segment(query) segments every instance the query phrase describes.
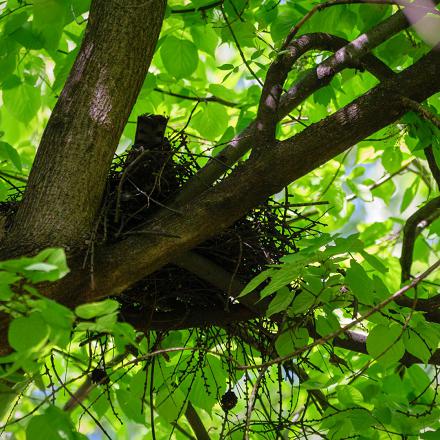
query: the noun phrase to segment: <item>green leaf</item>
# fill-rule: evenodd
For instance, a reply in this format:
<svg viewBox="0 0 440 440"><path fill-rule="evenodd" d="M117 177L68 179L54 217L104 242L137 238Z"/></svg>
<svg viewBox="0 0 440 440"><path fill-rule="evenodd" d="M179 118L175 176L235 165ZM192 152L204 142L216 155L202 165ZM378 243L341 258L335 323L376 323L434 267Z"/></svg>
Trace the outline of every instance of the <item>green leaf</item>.
<svg viewBox="0 0 440 440"><path fill-rule="evenodd" d="M216 103L209 103L207 104L203 104L203 109L196 114L192 121L192 127L196 129L201 135L207 139L214 139L223 134L227 130L229 123L229 117L227 111L224 106Z"/></svg>
<svg viewBox="0 0 440 440"><path fill-rule="evenodd" d="M217 47L219 39L218 35L212 27L205 24L204 26L191 26L190 31L193 40L198 49L202 50L210 55L215 56L215 51Z"/></svg>
<svg viewBox="0 0 440 440"><path fill-rule="evenodd" d="M311 293L307 291L303 291L296 296L295 297L292 304L289 308L289 316L293 316L299 314L301 314L309 310L309 309L317 300L316 296Z"/></svg>
<svg viewBox="0 0 440 440"><path fill-rule="evenodd" d="M401 168L402 160L402 154L400 148L389 148L385 149L382 155L381 159L383 167L391 174L397 171Z"/></svg>
<svg viewBox="0 0 440 440"><path fill-rule="evenodd" d="M250 281L245 287L238 297L241 297L246 295L253 291L262 283L269 277L270 277L274 270L270 269L262 272L261 272Z"/></svg>
<svg viewBox="0 0 440 440"><path fill-rule="evenodd" d="M11 347L20 352L29 350L31 351L38 352L46 341L49 334L49 329L40 312L33 312L27 317L20 317L13 320L9 326L8 333L8 340Z"/></svg>
<svg viewBox="0 0 440 440"><path fill-rule="evenodd" d="M367 352L381 363L387 365L397 362L402 358L405 352L405 348L402 339L402 329L400 325L392 325L388 327L381 325L376 325L370 332L367 338Z"/></svg>
<svg viewBox="0 0 440 440"><path fill-rule="evenodd" d="M286 287L282 287L284 288L279 289L270 303L266 312L266 316L270 317L271 316L276 313L286 310L291 302L293 298L293 293Z"/></svg>
<svg viewBox="0 0 440 440"><path fill-rule="evenodd" d="M0 39L0 81L4 81L7 77L13 73L16 67L18 51L19 45L13 40L4 36Z"/></svg>
<svg viewBox="0 0 440 440"><path fill-rule="evenodd" d="M363 402L363 398L362 394L359 390L352 386L348 385L342 385L337 388L337 395L339 402L343 404L347 408L355 406L360 406Z"/></svg>
<svg viewBox="0 0 440 440"><path fill-rule="evenodd" d="M111 314L117 311L120 305L117 301L109 299L99 302L95 302L81 305L75 308L75 312L77 316L83 319L90 319L101 316Z"/></svg>
<svg viewBox="0 0 440 440"><path fill-rule="evenodd" d="M406 189L403 195L402 202L400 208L400 212L403 213L409 206L414 199L417 192L420 180L416 178L413 182L413 184L409 184L409 185Z"/></svg>
<svg viewBox="0 0 440 440"><path fill-rule="evenodd" d="M132 390L116 389L116 395L119 406L125 415L128 419L140 424L145 424L146 413L143 407L142 400L142 395L134 394ZM145 379L145 373L143 373L144 381Z"/></svg>
<svg viewBox="0 0 440 440"><path fill-rule="evenodd" d="M345 281L348 286L353 294L360 300L364 303L369 304L373 303L373 288L372 280L368 276L362 266L353 260L350 263L350 268L346 272Z"/></svg>
<svg viewBox="0 0 440 440"><path fill-rule="evenodd" d="M0 142L0 158L3 159L10 160L17 170L22 171L22 166L20 157L17 151L9 144L5 142L1 141Z"/></svg>
<svg viewBox="0 0 440 440"><path fill-rule="evenodd" d="M420 439L427 440L438 440L440 437L440 429L438 429L434 431L425 431L425 432L421 434Z"/></svg>
<svg viewBox="0 0 440 440"><path fill-rule="evenodd" d="M49 272L54 270L57 269L57 266L50 264L42 262L38 262L40 263L35 263L25 267L26 270L31 271L38 271Z"/></svg>
<svg viewBox="0 0 440 440"><path fill-rule="evenodd" d="M43 319L49 327L50 331L50 341L56 345L63 348L69 344L71 335L72 328L75 318L74 313L66 307L50 299L45 298L35 302L35 309L39 311Z"/></svg>
<svg viewBox="0 0 440 440"><path fill-rule="evenodd" d="M32 23L26 22L19 28L9 35L10 37L27 49L32 50L38 50L43 48L44 44L44 38L37 32L32 28Z"/></svg>
<svg viewBox="0 0 440 440"><path fill-rule="evenodd" d="M18 120L26 124L30 122L34 117L39 109L41 104L40 90L39 89L23 83L22 85L14 88L3 91L3 100L5 108Z"/></svg>
<svg viewBox="0 0 440 440"><path fill-rule="evenodd" d="M188 401L186 397L180 389L178 388L174 390L169 389L167 386L162 386L156 396L155 403L156 409L160 416L164 418L167 422L172 423L177 422L180 416L184 415L185 411Z"/></svg>
<svg viewBox="0 0 440 440"><path fill-rule="evenodd" d="M66 0L33 0L33 27L41 36L44 40L44 47L48 49L56 49L61 36L65 21L65 17L69 10L69 2Z"/></svg>
<svg viewBox="0 0 440 440"><path fill-rule="evenodd" d="M337 318L332 312L328 312L325 317L323 316L318 316L316 319L316 330L320 336L325 336L339 329L340 326Z"/></svg>
<svg viewBox="0 0 440 440"><path fill-rule="evenodd" d="M220 70L231 70L235 68L236 67L232 64L225 64L215 67Z"/></svg>
<svg viewBox="0 0 440 440"><path fill-rule="evenodd" d="M288 355L292 353L299 348L307 345L309 338L308 332L306 328L297 328L299 329L294 329L283 332L277 339L275 343L275 347L277 351L280 356L284 356Z"/></svg>
<svg viewBox="0 0 440 440"><path fill-rule="evenodd" d="M388 272L388 268L375 256L370 254L365 251L360 251L360 253L365 260L375 269L379 272L384 274Z"/></svg>
<svg viewBox="0 0 440 440"><path fill-rule="evenodd" d="M69 272L64 251L62 248L47 248L31 259L28 264L24 264L23 271L25 277L34 283L45 281L55 281L62 278Z"/></svg>
<svg viewBox="0 0 440 440"><path fill-rule="evenodd" d="M403 336L404 345L407 351L419 359L424 363L427 364L429 360L432 355L430 348L427 344L416 332L410 330L406 330Z"/></svg>
<svg viewBox="0 0 440 440"><path fill-rule="evenodd" d="M173 36L168 36L163 43L160 49L160 55L165 68L173 76L177 78L188 78L196 69L198 65L198 50L194 43L188 40L177 38Z"/></svg>
<svg viewBox="0 0 440 440"><path fill-rule="evenodd" d="M34 416L29 422L26 429L26 440L78 440L82 439L87 440L85 436L76 432L73 428L69 417L67 413L58 408L53 406L49 406L43 415Z"/></svg>

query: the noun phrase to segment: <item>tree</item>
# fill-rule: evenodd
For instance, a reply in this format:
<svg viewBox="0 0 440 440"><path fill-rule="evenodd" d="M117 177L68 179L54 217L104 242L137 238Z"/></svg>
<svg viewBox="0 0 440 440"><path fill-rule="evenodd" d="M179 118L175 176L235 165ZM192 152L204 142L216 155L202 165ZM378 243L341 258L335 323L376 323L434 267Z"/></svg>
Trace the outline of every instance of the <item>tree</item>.
<svg viewBox="0 0 440 440"><path fill-rule="evenodd" d="M2 402L3 432L30 438L82 438L96 430L108 438L136 437L227 438L436 438L440 429L437 401L440 328L438 285L440 207L439 128L440 91L439 11L432 1L332 0L327 2L235 0L176 2L160 0L100 1L73 0L9 0L0 5L2 110L1 177L3 232L1 255ZM387 219L373 214L372 210L383 209ZM170 126L164 139L164 122Z"/></svg>

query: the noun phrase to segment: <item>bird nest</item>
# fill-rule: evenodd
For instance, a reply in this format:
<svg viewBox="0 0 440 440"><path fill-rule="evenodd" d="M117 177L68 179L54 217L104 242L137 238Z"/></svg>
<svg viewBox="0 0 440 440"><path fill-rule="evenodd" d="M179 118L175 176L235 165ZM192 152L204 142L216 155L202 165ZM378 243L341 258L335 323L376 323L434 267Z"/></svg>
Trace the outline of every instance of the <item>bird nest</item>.
<svg viewBox="0 0 440 440"><path fill-rule="evenodd" d="M133 147L115 159L110 171L100 224L96 239L100 241L118 241L128 235L136 234L137 229L160 211L173 210L172 201L182 187L199 169L197 160L201 155L190 150L187 135L183 132L174 133L168 140L165 136L166 117L145 115L139 117L135 143ZM292 220L296 212L291 206L287 197L281 203L270 199L260 205L225 230L197 246L193 251L230 273L232 277L246 283L268 265L278 262L280 257L288 253L296 252L295 241L316 225L311 221L299 229ZM225 308L230 300L227 293L183 268L169 264L138 282L118 297L124 311L145 313L145 311L166 312L201 309Z"/></svg>

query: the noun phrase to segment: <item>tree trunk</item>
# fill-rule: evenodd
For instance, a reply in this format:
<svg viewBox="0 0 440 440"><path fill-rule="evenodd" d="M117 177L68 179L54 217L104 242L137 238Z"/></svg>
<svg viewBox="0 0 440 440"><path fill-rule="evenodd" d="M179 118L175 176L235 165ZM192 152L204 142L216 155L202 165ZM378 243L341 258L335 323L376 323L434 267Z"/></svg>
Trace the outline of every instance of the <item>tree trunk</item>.
<svg viewBox="0 0 440 440"><path fill-rule="evenodd" d="M24 197L4 246L3 256L9 256L37 250L49 246L63 246L67 249L83 245L97 216L109 168L120 137L145 78L154 52L164 15L166 0L93 0L84 39L68 79L43 134Z"/></svg>

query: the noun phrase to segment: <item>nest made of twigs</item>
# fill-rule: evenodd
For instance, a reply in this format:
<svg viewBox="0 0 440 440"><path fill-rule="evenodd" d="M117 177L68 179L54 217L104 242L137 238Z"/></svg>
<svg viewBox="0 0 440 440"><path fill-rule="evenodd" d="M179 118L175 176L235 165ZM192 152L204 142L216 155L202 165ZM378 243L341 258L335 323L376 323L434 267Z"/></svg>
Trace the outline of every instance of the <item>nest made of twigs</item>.
<svg viewBox="0 0 440 440"><path fill-rule="evenodd" d="M169 209L171 202L185 182L198 171L197 161L189 148L186 134L181 132L170 140L166 138L154 147L137 143L127 152L115 159L109 175L106 197L97 240L114 241L134 232L138 226L149 220L158 210ZM197 246L194 250L218 265L243 282L247 282L268 265L278 262L282 255L296 251L295 240L301 234L287 220L286 214L289 210L289 202L278 203L272 200L268 200L234 223L231 227ZM124 309L142 312L146 310L164 312L186 309L224 308L229 299L226 293L182 268L171 265L167 265L134 285L118 298Z"/></svg>

